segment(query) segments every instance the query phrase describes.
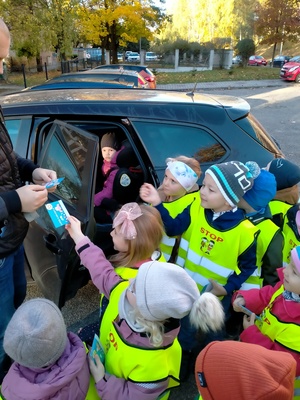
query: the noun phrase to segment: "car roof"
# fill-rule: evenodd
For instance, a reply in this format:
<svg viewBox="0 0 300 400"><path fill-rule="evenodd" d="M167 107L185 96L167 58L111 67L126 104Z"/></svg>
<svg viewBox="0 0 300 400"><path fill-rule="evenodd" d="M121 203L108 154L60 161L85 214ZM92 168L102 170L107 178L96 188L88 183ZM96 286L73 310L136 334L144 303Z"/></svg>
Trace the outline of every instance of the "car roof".
<svg viewBox="0 0 300 400"><path fill-rule="evenodd" d="M25 91L1 96L1 103L4 108L20 106L17 111L25 116L28 112L27 108L36 109L36 114L40 113L43 106L49 109L53 107L57 113L77 113L85 115L87 113L82 104L86 105L90 114L95 114L99 113L99 103L103 108L103 112L108 115L123 115L129 117L137 117L139 114L145 116L152 112L150 110L154 105L160 109L161 119L169 116L162 104L170 104L175 110L177 104L183 103L187 105L215 107L224 108L230 117L234 120L241 118L248 114L250 110L250 105L244 99L232 96L222 95L195 94L189 95L183 92L156 90L138 90L129 88L125 90L119 89L70 89L50 91L49 90L33 91ZM182 113L181 106L177 119L187 119ZM59 110L58 104L62 105L62 109ZM94 109L92 105L97 105ZM184 111L190 113L191 111Z"/></svg>
<svg viewBox="0 0 300 400"><path fill-rule="evenodd" d="M42 84L29 87L22 91L31 90L39 90L62 89L83 88L87 89L92 88L128 88L133 87L133 82L132 84L124 82L121 83L117 81L108 81L102 80L96 81L88 77L87 81L83 79L72 81L74 80L60 81L55 81L49 80Z"/></svg>
<svg viewBox="0 0 300 400"><path fill-rule="evenodd" d="M108 68L109 69L100 68L102 69L93 69L81 72L79 73L82 74L94 74L96 75L105 74L124 75L137 76L140 74L136 71L124 70L116 70Z"/></svg>

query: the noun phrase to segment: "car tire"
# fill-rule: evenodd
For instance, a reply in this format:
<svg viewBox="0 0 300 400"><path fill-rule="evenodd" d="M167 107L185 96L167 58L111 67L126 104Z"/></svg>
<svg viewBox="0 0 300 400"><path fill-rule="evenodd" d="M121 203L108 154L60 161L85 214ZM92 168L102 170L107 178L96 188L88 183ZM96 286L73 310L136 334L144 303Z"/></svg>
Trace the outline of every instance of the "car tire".
<svg viewBox="0 0 300 400"><path fill-rule="evenodd" d="M300 73L296 76L295 81L296 83L300 83Z"/></svg>

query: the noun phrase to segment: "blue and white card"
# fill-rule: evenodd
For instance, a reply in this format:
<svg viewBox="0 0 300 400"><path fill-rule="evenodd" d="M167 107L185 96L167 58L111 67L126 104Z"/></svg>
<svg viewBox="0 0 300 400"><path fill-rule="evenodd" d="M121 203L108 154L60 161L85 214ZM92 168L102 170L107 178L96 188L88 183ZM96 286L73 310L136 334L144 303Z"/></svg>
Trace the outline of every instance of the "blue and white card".
<svg viewBox="0 0 300 400"><path fill-rule="evenodd" d="M48 203L45 206L51 219L53 223L55 228L58 228L65 225L69 223L68 219L69 213L64 204L62 200L59 200L54 202Z"/></svg>
<svg viewBox="0 0 300 400"><path fill-rule="evenodd" d="M60 177L45 184L45 188L47 188L48 189L58 185L64 180L64 177Z"/></svg>

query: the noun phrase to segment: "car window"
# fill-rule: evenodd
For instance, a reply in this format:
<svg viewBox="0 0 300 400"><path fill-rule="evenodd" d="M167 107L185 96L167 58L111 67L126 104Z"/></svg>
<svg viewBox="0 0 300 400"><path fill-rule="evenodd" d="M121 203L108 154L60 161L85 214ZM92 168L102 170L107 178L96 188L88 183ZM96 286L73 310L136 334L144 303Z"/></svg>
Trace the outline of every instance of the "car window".
<svg viewBox="0 0 300 400"><path fill-rule="evenodd" d="M5 119L5 124L15 150L22 148L23 148L24 152L25 152L28 146L28 136L30 128L31 122L31 118L19 118L17 119ZM26 153L22 153L22 157L24 154Z"/></svg>
<svg viewBox="0 0 300 400"><path fill-rule="evenodd" d="M167 157L174 157L179 155L183 155L196 158L201 163L209 162L214 163L219 161L225 155L226 151L225 147L208 131L191 126L149 122L135 121L131 121L138 132L143 143L148 152L150 158L155 167L161 167L165 168L165 161ZM185 140L182 142L182 135L184 131Z"/></svg>

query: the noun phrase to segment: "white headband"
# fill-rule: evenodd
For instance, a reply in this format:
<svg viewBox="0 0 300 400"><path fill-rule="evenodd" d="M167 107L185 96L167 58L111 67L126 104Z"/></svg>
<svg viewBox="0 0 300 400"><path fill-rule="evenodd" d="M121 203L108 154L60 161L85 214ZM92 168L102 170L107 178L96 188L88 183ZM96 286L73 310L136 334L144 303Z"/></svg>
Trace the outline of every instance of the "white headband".
<svg viewBox="0 0 300 400"><path fill-rule="evenodd" d="M194 185L197 182L198 178L197 174L186 164L180 161L175 160L173 161L168 161L167 164L167 170L169 170L177 181L181 184L186 191L189 191Z"/></svg>

